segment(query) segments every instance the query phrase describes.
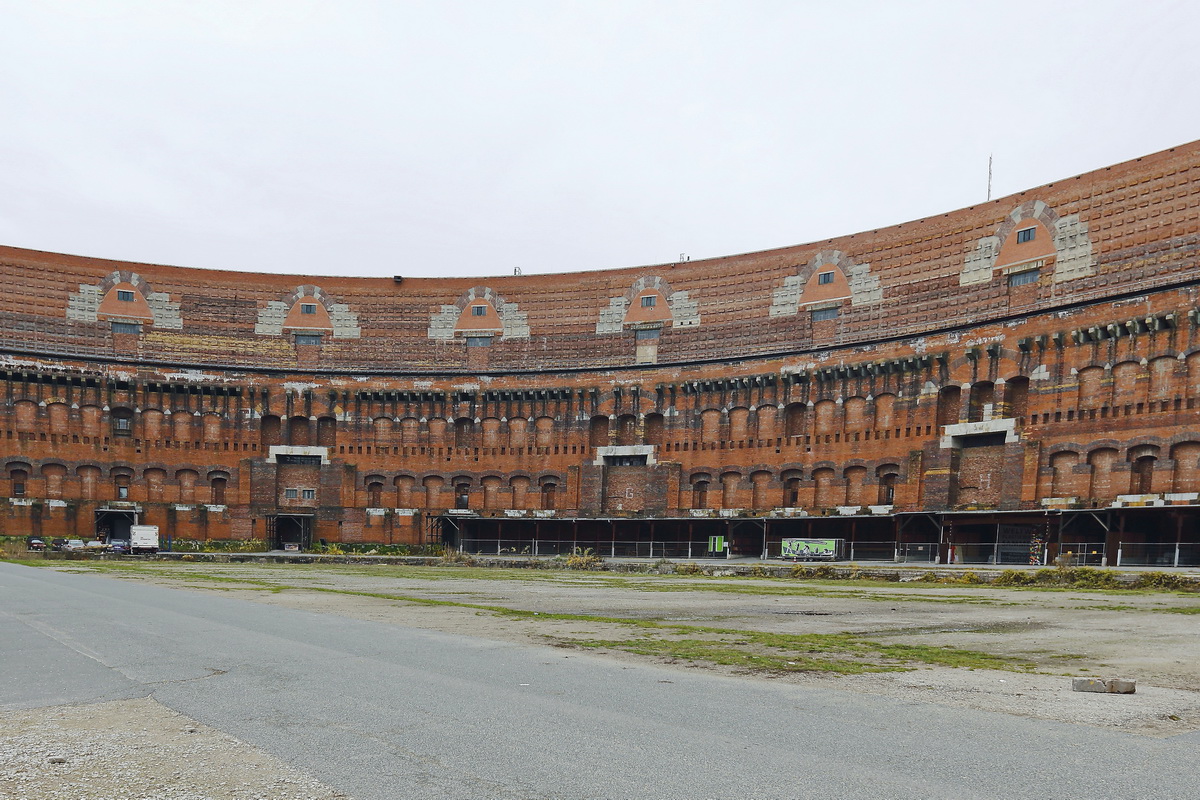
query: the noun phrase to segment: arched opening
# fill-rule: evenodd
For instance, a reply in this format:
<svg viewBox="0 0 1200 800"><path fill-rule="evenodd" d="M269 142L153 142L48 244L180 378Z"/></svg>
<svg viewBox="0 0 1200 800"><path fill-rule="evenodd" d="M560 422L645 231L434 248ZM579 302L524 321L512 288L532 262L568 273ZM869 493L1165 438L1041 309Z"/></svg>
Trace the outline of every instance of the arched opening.
<svg viewBox="0 0 1200 800"><path fill-rule="evenodd" d="M881 505L893 505L895 501L895 491L898 478L898 466L894 464L886 464L877 468L876 473L878 484L878 491L877 502Z"/></svg>
<svg viewBox="0 0 1200 800"><path fill-rule="evenodd" d="M591 418L589 425L589 442L591 447L603 447L608 445L609 435L609 419L607 416L599 415Z"/></svg>
<svg viewBox="0 0 1200 800"><path fill-rule="evenodd" d="M260 423L260 448L265 451L271 446L276 446L282 444L281 439L281 422L280 417L273 415L266 415L261 418Z"/></svg>
<svg viewBox="0 0 1200 800"><path fill-rule="evenodd" d="M995 395L995 388L993 383L989 381L983 381L973 384L970 391L967 422L981 422L992 418Z"/></svg>
<svg viewBox="0 0 1200 800"><path fill-rule="evenodd" d="M1153 492L1153 477L1158 454L1158 447L1148 445L1132 449L1129 454L1129 459L1131 463L1131 482L1130 489L1132 494L1149 494Z"/></svg>
<svg viewBox="0 0 1200 800"><path fill-rule="evenodd" d="M221 472L213 472L209 474L210 496L209 503L215 505L226 505L226 491L228 483L228 474Z"/></svg>
<svg viewBox="0 0 1200 800"><path fill-rule="evenodd" d="M786 508L795 508L800 507L800 492L802 476L798 470L789 470L782 473L783 491L782 505Z"/></svg>
<svg viewBox="0 0 1200 800"><path fill-rule="evenodd" d="M939 427L958 423L960 411L961 389L958 385L943 387L938 394L936 422Z"/></svg>
<svg viewBox="0 0 1200 800"><path fill-rule="evenodd" d="M1052 472L1050 490L1050 497L1062 497L1069 496L1072 490L1073 484L1072 478L1074 469L1079 460L1079 454L1072 451L1064 451L1053 454L1050 458L1050 465Z"/></svg>
<svg viewBox="0 0 1200 800"><path fill-rule="evenodd" d="M1022 419L1028 414L1029 378L1021 376L1009 379L1005 384L1005 413L1007 417Z"/></svg>
<svg viewBox="0 0 1200 800"><path fill-rule="evenodd" d="M110 413L110 418L112 429L112 435L115 437L128 437L132 436L133 430L133 410L126 408L115 408Z"/></svg>
<svg viewBox="0 0 1200 800"><path fill-rule="evenodd" d="M617 418L617 444L621 446L630 446L638 443L637 432L637 420L635 416L631 414L625 414Z"/></svg>
<svg viewBox="0 0 1200 800"><path fill-rule="evenodd" d="M665 441L665 420L662 414L654 413L646 416L645 421L645 443L653 445L662 445Z"/></svg>
<svg viewBox="0 0 1200 800"><path fill-rule="evenodd" d="M383 484L381 480L372 480L367 487L367 503L369 508L380 508L383 504L382 498Z"/></svg>
<svg viewBox="0 0 1200 800"><path fill-rule="evenodd" d="M557 503L557 486L556 482L550 479L544 479L541 485L542 505L542 510L555 510Z"/></svg>
<svg viewBox="0 0 1200 800"><path fill-rule="evenodd" d="M291 446L307 446L311 445L310 429L310 421L308 417L302 416L294 416L288 419L288 441Z"/></svg>
<svg viewBox="0 0 1200 800"><path fill-rule="evenodd" d="M337 428L336 419L331 416L322 416L317 421L317 442L319 446L328 447L333 448L336 444L336 432Z"/></svg>
<svg viewBox="0 0 1200 800"><path fill-rule="evenodd" d="M473 436L474 424L472 419L463 417L454 420L454 448L463 449L471 447L473 443Z"/></svg>
<svg viewBox="0 0 1200 800"><path fill-rule="evenodd" d="M10 467L8 471L8 476L10 483L11 496L16 497L22 497L26 496L29 476L29 469L26 465L19 467Z"/></svg>
<svg viewBox="0 0 1200 800"><path fill-rule="evenodd" d="M469 509L470 505L470 487L468 483L462 482L454 484L454 495L455 509L462 510Z"/></svg>
<svg viewBox="0 0 1200 800"><path fill-rule="evenodd" d="M708 508L708 494L711 476L705 473L701 473L692 476L691 483L692 490L691 507L699 509Z"/></svg>

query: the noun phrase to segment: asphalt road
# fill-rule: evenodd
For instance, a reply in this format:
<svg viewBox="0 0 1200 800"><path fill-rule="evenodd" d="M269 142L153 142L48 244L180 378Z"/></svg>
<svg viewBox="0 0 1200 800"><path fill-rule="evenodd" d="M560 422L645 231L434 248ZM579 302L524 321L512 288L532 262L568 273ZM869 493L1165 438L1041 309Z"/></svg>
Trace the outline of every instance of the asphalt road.
<svg viewBox="0 0 1200 800"><path fill-rule="evenodd" d="M174 590L92 576L64 574L0 563L0 710L145 696L272 753L359 800L410 798L1125 798L1182 800L1200 795L1200 733L1157 739L1058 723L675 669L628 665L573 652L475 639L257 604L215 594Z"/></svg>

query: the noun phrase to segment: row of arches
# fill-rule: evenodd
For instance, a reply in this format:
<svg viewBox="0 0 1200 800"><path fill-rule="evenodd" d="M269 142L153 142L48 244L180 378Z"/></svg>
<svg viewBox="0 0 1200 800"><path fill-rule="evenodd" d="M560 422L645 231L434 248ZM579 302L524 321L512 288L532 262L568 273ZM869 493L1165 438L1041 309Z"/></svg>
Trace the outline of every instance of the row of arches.
<svg viewBox="0 0 1200 800"><path fill-rule="evenodd" d="M28 461L12 460L5 464L5 477L9 480L11 496L18 497L32 495L49 499L123 500L132 499L131 488L137 485L144 488L143 500L154 501L196 502L224 505L231 479L230 472L223 470L204 470L193 468L166 468L155 466L136 468L124 465L82 464L72 469L60 462L48 461L36 465Z"/></svg>
<svg viewBox="0 0 1200 800"><path fill-rule="evenodd" d="M1043 474L1043 495L1051 497L1077 497L1095 500L1110 500L1119 495L1138 495L1193 492L1200 486L1200 441L1187 440L1168 445L1142 443L1123 447L1114 442L1101 442L1088 447L1064 447L1049 455L1047 470Z"/></svg>
<svg viewBox="0 0 1200 800"><path fill-rule="evenodd" d="M719 492L719 508L747 507L762 510L776 507L793 508L808 506L823 508L842 506L890 505L895 502L897 485L903 481L900 464L888 462L872 466L860 463L839 468L824 463L807 469L795 468L776 473L766 470L756 470L746 473L736 470L696 470L688 476L691 509L717 508L714 492Z"/></svg>
<svg viewBox="0 0 1200 800"><path fill-rule="evenodd" d="M566 485L562 474L548 473L537 475L520 474L512 475L489 474L476 478L466 475L445 476L438 474L419 475L402 474L391 477L376 473L365 476L362 484L365 494L364 500L367 507L374 508L388 507L438 509L444 508L493 510L514 509L556 510L560 504L559 497ZM452 493L452 502L447 504L444 497L446 490Z"/></svg>

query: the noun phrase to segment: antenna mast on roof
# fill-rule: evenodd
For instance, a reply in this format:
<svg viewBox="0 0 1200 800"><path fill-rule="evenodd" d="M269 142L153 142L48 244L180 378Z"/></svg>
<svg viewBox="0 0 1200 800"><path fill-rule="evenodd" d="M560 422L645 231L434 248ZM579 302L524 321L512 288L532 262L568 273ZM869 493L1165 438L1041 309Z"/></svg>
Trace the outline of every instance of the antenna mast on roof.
<svg viewBox="0 0 1200 800"><path fill-rule="evenodd" d="M992 168L993 158L992 154L989 154L988 174L987 189L987 200L990 201L992 189Z"/></svg>

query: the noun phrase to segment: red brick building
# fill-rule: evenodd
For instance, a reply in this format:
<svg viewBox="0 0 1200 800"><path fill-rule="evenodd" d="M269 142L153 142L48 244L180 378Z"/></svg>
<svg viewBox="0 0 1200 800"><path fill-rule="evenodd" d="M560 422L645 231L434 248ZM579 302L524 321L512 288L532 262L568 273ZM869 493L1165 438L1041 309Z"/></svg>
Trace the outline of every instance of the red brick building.
<svg viewBox="0 0 1200 800"><path fill-rule="evenodd" d="M175 538L408 543L448 540L472 550L550 553L590 546L603 554L702 558L712 536L725 536L734 554L777 555L783 537L840 538L853 559L1027 562L1069 552L1095 563L1200 564L1200 305L1200 142L939 216L805 245L702 261L546 276L369 279L257 274L155 266L0 247L0 391L0 534L84 537L119 533L136 518Z"/></svg>

